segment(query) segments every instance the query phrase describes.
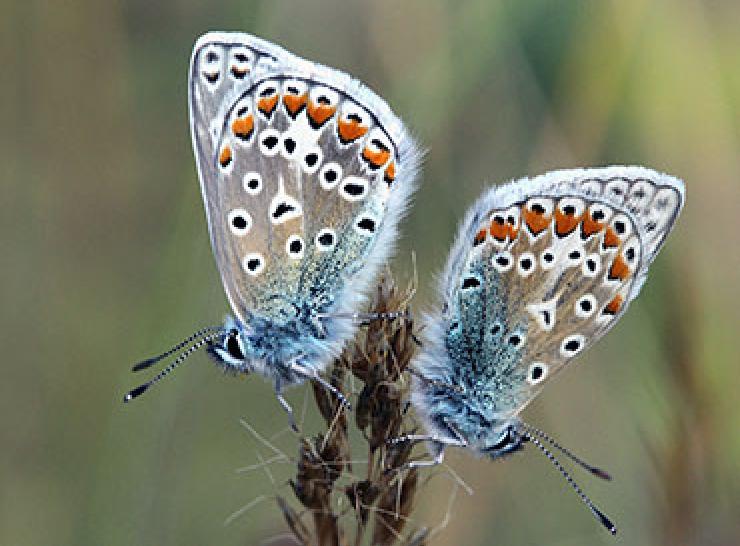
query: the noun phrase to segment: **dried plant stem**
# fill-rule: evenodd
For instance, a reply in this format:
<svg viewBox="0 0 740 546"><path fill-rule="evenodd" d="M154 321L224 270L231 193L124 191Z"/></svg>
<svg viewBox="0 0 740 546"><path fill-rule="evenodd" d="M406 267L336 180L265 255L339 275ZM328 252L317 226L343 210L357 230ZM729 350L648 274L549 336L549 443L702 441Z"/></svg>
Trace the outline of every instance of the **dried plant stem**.
<svg viewBox="0 0 740 546"><path fill-rule="evenodd" d="M278 497L278 504L295 539L305 545L318 546L405 545L424 546L429 533L427 529L414 529L405 537L404 532L413 510L419 479L417 469L406 470L413 447L412 443L389 444L388 440L395 438L412 425L404 410L408 387L406 371L417 347L413 321L408 310L416 288L412 283L402 291L396 285L389 271L380 280L368 312L378 314L403 311L402 316L369 321L361 326L355 339L334 363L328 374L332 385L344 393L348 383L360 384L351 413L340 407L338 399L316 384L313 389L315 403L326 425L326 429L312 437L301 437L295 478L289 481L295 496L306 511L301 515L282 498ZM364 441L366 471L362 477L353 473L349 435L351 423ZM313 524L308 526L303 518L309 513Z"/></svg>

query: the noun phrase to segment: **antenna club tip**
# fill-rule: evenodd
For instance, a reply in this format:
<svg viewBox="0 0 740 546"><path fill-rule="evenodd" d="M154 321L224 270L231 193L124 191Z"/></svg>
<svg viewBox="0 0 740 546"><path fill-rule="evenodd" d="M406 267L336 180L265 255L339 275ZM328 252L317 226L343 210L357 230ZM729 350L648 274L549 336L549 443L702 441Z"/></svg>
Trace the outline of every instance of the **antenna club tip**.
<svg viewBox="0 0 740 546"><path fill-rule="evenodd" d="M144 384L130 391L124 396L123 401L125 403L129 402L140 395L147 390L150 384Z"/></svg>
<svg viewBox="0 0 740 546"><path fill-rule="evenodd" d="M615 525L601 512L597 509L593 509L595 513L598 517L603 526L614 536L617 534L617 529Z"/></svg>
<svg viewBox="0 0 740 546"><path fill-rule="evenodd" d="M591 473L600 478L608 481L612 481L612 477L609 473L604 470L597 468L592 468L590 469Z"/></svg>

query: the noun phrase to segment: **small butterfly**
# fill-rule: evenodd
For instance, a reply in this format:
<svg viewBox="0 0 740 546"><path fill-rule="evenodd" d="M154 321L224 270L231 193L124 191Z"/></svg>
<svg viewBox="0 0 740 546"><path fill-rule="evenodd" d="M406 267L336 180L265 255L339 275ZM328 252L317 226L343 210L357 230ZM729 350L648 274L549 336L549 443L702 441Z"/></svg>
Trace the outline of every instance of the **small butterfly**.
<svg viewBox="0 0 740 546"><path fill-rule="evenodd" d="M413 191L419 159L418 149L404 126L380 97L347 74L300 58L271 43L243 33L210 32L199 38L192 53L189 81L189 105L191 134L212 247L226 294L234 314L223 326L203 329L164 354L136 365L135 370L146 368L165 357L182 350L178 358L153 379L126 395L126 401L138 396L205 344L220 367L238 373L258 372L270 380L294 427L290 407L281 394L284 387L310 378L345 399L319 375L354 332L365 293L379 268L391 254L397 235L397 227Z"/></svg>
<svg viewBox="0 0 740 546"><path fill-rule="evenodd" d="M494 459L521 449L527 441L539 447L561 471L593 513L612 533L617 531L611 522L592 504L542 442L548 443L594 474L608 479L606 472L586 464L541 431L522 422L518 414L565 365L604 335L622 316L645 282L648 269L669 233L684 203L684 184L675 178L641 167L611 167L605 168L557 171L490 189L474 204L465 217L441 279L441 310L427 317L426 341L415 361L411 402L429 434L408 436L394 440L427 440L434 461L415 461L414 467L441 463L446 446L457 446Z"/></svg>

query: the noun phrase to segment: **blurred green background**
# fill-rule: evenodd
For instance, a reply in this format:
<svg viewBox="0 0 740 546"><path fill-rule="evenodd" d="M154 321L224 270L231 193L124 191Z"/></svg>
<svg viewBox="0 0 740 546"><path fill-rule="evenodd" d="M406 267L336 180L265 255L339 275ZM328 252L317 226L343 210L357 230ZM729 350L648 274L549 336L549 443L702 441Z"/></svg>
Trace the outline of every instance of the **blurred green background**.
<svg viewBox="0 0 740 546"><path fill-rule="evenodd" d="M122 406L121 395L141 379L129 373L130 363L167 347L197 327L219 321L228 309L211 255L189 139L185 80L192 43L205 30L243 30L277 42L300 55L352 73L383 95L429 150L416 203L405 227L395 271L406 275L415 249L421 283L417 309L432 303L432 274L440 269L462 213L487 184L561 167L640 163L675 174L687 182L688 204L639 299L620 325L529 407L524 417L616 476L610 485L574 471L581 484L620 527L622 545L734 545L740 541L740 368L736 348L740 303L738 238L740 190L740 4L735 0L495 1L181 1L57 2L5 0L0 21L2 60L0 161L2 248L0 326L4 348L0 398L0 545L255 545L286 530L270 495L291 493L284 483L291 467L274 463L267 472L235 472L272 454L238 423L241 416L267 436L286 425L268 385L256 377L243 381L220 375L202 354L134 405ZM531 449L496 465L453 452L448 461L476 491L472 497L459 490L448 523L432 544L613 544L546 460ZM427 486L416 517L418 525L442 523L454 488L441 476ZM224 526L227 516L263 494L268 499ZM285 434L274 441L293 456L296 441ZM300 408L306 388L299 387L289 396Z"/></svg>

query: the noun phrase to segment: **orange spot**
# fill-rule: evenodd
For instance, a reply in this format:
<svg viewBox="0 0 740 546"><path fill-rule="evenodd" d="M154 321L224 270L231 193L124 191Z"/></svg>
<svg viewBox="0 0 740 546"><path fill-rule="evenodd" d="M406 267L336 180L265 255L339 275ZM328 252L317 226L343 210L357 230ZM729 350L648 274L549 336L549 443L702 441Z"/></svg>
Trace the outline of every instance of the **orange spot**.
<svg viewBox="0 0 740 546"><path fill-rule="evenodd" d="M258 109L264 114L269 117L271 115L277 104L278 99L278 95L276 94L269 97L260 98L258 101Z"/></svg>
<svg viewBox="0 0 740 546"><path fill-rule="evenodd" d="M241 139L245 140L249 138L253 131L254 125L254 121L253 116L250 114L242 118L239 118L233 121L232 126L232 130L235 136Z"/></svg>
<svg viewBox="0 0 740 546"><path fill-rule="evenodd" d="M385 170L384 181L390 185L395 179L396 174L395 169L395 162L391 161Z"/></svg>
<svg viewBox="0 0 740 546"><path fill-rule="evenodd" d="M314 128L321 127L327 120L333 116L337 107L321 103L317 104L312 101L309 101L307 106L308 114Z"/></svg>
<svg viewBox="0 0 740 546"><path fill-rule="evenodd" d="M367 133L368 128L356 120L352 119L345 121L340 119L338 123L338 133L343 144L353 141Z"/></svg>
<svg viewBox="0 0 740 546"><path fill-rule="evenodd" d="M581 221L581 216L575 216L575 214L566 214L557 209L555 210L555 231L558 236L563 237L572 233Z"/></svg>
<svg viewBox="0 0 740 546"><path fill-rule="evenodd" d="M291 116L295 117L301 110L305 105L308 97L307 93L304 93L300 95L290 94L284 94L283 101L287 110Z"/></svg>
<svg viewBox="0 0 740 546"><path fill-rule="evenodd" d="M499 241L505 241L507 236L509 235L509 227L505 222L502 217L496 215L490 224L490 232L492 237Z"/></svg>
<svg viewBox="0 0 740 546"><path fill-rule="evenodd" d="M620 254L616 256L610 268L609 273L609 279L619 279L623 281L628 278L630 273L629 268L626 262Z"/></svg>
<svg viewBox="0 0 740 546"><path fill-rule="evenodd" d="M474 244L476 245L480 244L485 241L487 233L487 230L484 228L479 231L476 235L474 240Z"/></svg>
<svg viewBox="0 0 740 546"><path fill-rule="evenodd" d="M390 150L381 148L377 151L372 150L366 146L362 152L362 156L373 168L378 168L387 162L390 156Z"/></svg>
<svg viewBox="0 0 740 546"><path fill-rule="evenodd" d="M614 315L620 310L623 303L623 297L618 294L604 307L603 313L606 314Z"/></svg>
<svg viewBox="0 0 740 546"><path fill-rule="evenodd" d="M522 213L525 222L530 231L533 235L537 235L544 231L549 225L552 217L543 214L523 208Z"/></svg>
<svg viewBox="0 0 740 546"><path fill-rule="evenodd" d="M582 234L586 239L595 233L601 231L605 225L593 219L590 215L586 214L584 217L582 225Z"/></svg>
<svg viewBox="0 0 740 546"><path fill-rule="evenodd" d="M605 234L604 233L603 246L605 248L613 248L618 247L620 243L620 239L616 233L611 227L607 227Z"/></svg>
<svg viewBox="0 0 740 546"><path fill-rule="evenodd" d="M231 163L232 157L232 152L230 146L224 146L220 154L219 158L219 162L222 167L227 167Z"/></svg>

